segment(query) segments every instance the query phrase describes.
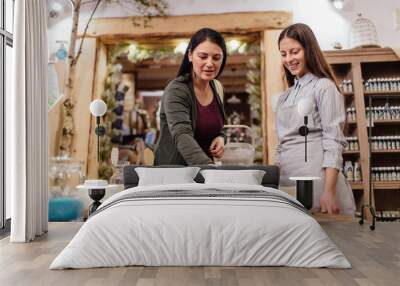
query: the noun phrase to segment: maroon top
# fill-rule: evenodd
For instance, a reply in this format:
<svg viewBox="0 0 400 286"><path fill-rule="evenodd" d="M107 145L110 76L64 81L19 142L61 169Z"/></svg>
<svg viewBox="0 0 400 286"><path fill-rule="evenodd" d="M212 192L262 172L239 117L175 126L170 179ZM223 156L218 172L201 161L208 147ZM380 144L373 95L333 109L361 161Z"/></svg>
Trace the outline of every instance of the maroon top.
<svg viewBox="0 0 400 286"><path fill-rule="evenodd" d="M196 128L194 136L196 140L205 153L211 158L210 146L214 138L220 135L221 131L223 127L223 117L217 101L214 95L211 103L207 106L203 106L196 100L197 109L197 113Z"/></svg>

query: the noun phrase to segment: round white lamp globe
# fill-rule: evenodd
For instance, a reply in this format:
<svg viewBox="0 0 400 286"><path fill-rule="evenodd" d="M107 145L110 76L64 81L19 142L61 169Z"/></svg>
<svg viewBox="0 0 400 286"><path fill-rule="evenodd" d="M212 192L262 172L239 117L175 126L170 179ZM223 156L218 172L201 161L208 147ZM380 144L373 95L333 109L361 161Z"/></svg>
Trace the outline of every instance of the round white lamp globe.
<svg viewBox="0 0 400 286"><path fill-rule="evenodd" d="M104 101L100 99L95 99L97 100L93 100L90 105L90 111L93 116L99 117L103 116L106 112L107 111L107 107Z"/></svg>
<svg viewBox="0 0 400 286"><path fill-rule="evenodd" d="M302 116L307 116L312 113L313 107L313 103L310 99L304 98L305 99L301 99L298 103L297 109L299 114Z"/></svg>

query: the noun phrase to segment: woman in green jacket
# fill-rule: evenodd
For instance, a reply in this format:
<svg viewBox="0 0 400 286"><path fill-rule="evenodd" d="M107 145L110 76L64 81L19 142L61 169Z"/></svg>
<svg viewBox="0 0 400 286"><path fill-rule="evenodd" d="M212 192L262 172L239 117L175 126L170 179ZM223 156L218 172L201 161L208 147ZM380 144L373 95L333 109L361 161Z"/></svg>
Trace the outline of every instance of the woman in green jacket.
<svg viewBox="0 0 400 286"><path fill-rule="evenodd" d="M195 33L192 37L185 52L177 77L169 83L164 92L161 103L160 118L160 136L155 148L155 165L205 165L214 163L214 158L221 158L224 151L224 135L222 130L225 119L222 100L222 87L216 79L223 71L227 55L225 41L221 34L209 28L203 28Z"/></svg>

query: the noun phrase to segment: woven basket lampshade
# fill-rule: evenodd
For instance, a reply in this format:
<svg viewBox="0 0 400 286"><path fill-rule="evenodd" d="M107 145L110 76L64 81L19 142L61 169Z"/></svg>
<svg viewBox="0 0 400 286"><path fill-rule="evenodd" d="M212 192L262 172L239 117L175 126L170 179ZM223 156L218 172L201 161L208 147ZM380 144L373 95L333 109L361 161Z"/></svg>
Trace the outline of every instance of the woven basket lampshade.
<svg viewBox="0 0 400 286"><path fill-rule="evenodd" d="M354 23L352 27L352 48L356 48L379 47L378 35L376 29L375 25L369 20L365 18L360 14L358 14L358 17Z"/></svg>

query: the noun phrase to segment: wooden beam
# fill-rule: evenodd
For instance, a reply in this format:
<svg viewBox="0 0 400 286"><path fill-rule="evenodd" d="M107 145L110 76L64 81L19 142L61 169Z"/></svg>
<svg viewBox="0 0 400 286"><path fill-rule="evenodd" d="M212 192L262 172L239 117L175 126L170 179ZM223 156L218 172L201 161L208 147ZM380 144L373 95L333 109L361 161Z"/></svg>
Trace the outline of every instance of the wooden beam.
<svg viewBox="0 0 400 286"><path fill-rule="evenodd" d="M87 37L101 37L103 41L120 43L124 40L141 39L151 37L189 37L196 31L204 27L210 27L222 33L243 34L273 29L282 29L286 27L291 23L292 17L292 12L276 11L269 11L265 12L250 12L209 14L159 17L152 18L149 27L144 28L143 25L135 26L133 22L143 23L144 17L108 18L99 18L92 21L87 32ZM84 24L79 27L78 36L83 34Z"/></svg>
<svg viewBox="0 0 400 286"><path fill-rule="evenodd" d="M96 55L94 75L93 92L92 96L90 96L91 101L100 97L104 90L104 82L106 78L107 74L107 49L105 45L99 40L97 40L96 47ZM90 122L89 141L87 161L87 174L86 172L88 178L98 178L98 173L97 150L97 138L95 132L95 128L96 124L95 119L92 115Z"/></svg>
<svg viewBox="0 0 400 286"><path fill-rule="evenodd" d="M262 73L261 77L262 81L262 108L263 108L262 112L263 116L262 121L263 138L264 146L263 150L264 152L264 162L270 164L275 164L275 155L277 143L277 139L275 127L275 114L273 110L273 104L277 96L285 90L285 84L283 75L284 75L281 62L280 55L277 45L278 38L281 31L279 30L267 30L262 33L261 38L262 64Z"/></svg>
<svg viewBox="0 0 400 286"><path fill-rule="evenodd" d="M360 163L363 180L363 187L364 191L363 196L363 204L369 204L369 200L370 196L369 189L370 175L369 168L370 164L368 135L367 128L367 121L365 112L356 112L357 130L358 139L360 151ZM361 62L355 59L352 63L352 77L354 84L354 92L355 106L357 111L365 111L365 101L362 80ZM372 217L367 207L365 210L367 221L372 222ZM374 198L372 194L372 204L374 207Z"/></svg>
<svg viewBox="0 0 400 286"><path fill-rule="evenodd" d="M393 61L398 61L399 59L395 54L392 49L388 48L362 48L358 49L353 49L333 51L324 51L324 55L327 59L330 64L343 64L351 62L354 57L357 57L357 60L361 62L379 62L386 61L384 62Z"/></svg>
<svg viewBox="0 0 400 286"><path fill-rule="evenodd" d="M91 121L92 117L89 108L92 97L94 77L96 54L96 39L85 39L82 48L82 53L76 67L75 85L72 91L72 101L75 104L73 109L74 131L74 137L73 135L71 158L84 161L84 171L87 167L87 160L88 152Z"/></svg>

